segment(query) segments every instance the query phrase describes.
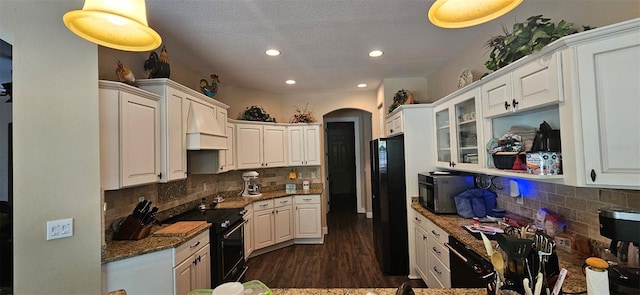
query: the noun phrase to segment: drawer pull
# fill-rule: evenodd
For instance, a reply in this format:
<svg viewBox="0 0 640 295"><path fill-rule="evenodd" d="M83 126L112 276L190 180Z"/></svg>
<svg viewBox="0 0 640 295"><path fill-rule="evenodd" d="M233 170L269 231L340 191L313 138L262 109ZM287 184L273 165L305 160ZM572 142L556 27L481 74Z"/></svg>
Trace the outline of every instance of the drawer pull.
<svg viewBox="0 0 640 295"><path fill-rule="evenodd" d="M437 237L439 238L440 236L441 235L434 230L430 231Z"/></svg>
<svg viewBox="0 0 640 295"><path fill-rule="evenodd" d="M442 272L437 269L435 265L433 268L433 269L438 275L442 275Z"/></svg>
<svg viewBox="0 0 640 295"><path fill-rule="evenodd" d="M421 219L417 217L415 217L415 219L417 222L421 222Z"/></svg>
<svg viewBox="0 0 640 295"><path fill-rule="evenodd" d="M303 198L304 201L310 201L313 199L309 198Z"/></svg>
<svg viewBox="0 0 640 295"><path fill-rule="evenodd" d="M199 246L201 242L199 241L195 244L190 246L190 249L192 249L198 246L198 244Z"/></svg>
<svg viewBox="0 0 640 295"><path fill-rule="evenodd" d="M437 250L435 246L431 248L433 249L433 250L436 254L441 255L441 252Z"/></svg>
<svg viewBox="0 0 640 295"><path fill-rule="evenodd" d="M269 205L267 204L261 204L258 206L263 207L265 207Z"/></svg>

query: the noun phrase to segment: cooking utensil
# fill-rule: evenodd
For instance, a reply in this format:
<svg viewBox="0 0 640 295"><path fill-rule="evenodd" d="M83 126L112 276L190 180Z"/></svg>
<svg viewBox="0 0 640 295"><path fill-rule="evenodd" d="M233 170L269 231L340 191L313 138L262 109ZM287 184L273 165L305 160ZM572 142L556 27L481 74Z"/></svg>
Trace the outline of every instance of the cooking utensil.
<svg viewBox="0 0 640 295"><path fill-rule="evenodd" d="M495 271L497 271L500 278L500 281L504 282L504 258L501 252L498 251L494 251L491 256L491 261Z"/></svg>
<svg viewBox="0 0 640 295"><path fill-rule="evenodd" d="M529 280L528 278L524 278L523 281L523 285L525 293L525 295L533 295L533 293L531 289Z"/></svg>
<svg viewBox="0 0 640 295"><path fill-rule="evenodd" d="M520 239L509 235L503 234L497 234L496 239L500 247L506 252L509 263L508 264L508 270L513 273L524 274L524 259L528 256L530 252L533 247L533 241L529 239Z"/></svg>
<svg viewBox="0 0 640 295"><path fill-rule="evenodd" d="M486 235L481 231L480 234L482 238L485 248L489 257L492 257L492 253L494 252L491 244L490 241Z"/></svg>
<svg viewBox="0 0 640 295"><path fill-rule="evenodd" d="M543 280L543 274L539 272L536 279L535 289L534 291L534 295L540 295L542 288Z"/></svg>
<svg viewBox="0 0 640 295"><path fill-rule="evenodd" d="M561 288L562 286L567 273L567 270L564 268L562 268L559 275L555 285L551 294L554 295L559 295L561 291Z"/></svg>

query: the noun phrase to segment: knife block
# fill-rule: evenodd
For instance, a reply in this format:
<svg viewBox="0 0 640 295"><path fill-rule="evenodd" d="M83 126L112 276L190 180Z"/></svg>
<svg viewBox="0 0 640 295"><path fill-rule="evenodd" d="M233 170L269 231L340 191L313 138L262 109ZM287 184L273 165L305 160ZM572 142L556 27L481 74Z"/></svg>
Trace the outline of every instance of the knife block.
<svg viewBox="0 0 640 295"><path fill-rule="evenodd" d="M131 215L129 215L120 225L117 231L113 234L112 240L139 240L147 237L150 233L153 224L149 224L145 226L136 218Z"/></svg>

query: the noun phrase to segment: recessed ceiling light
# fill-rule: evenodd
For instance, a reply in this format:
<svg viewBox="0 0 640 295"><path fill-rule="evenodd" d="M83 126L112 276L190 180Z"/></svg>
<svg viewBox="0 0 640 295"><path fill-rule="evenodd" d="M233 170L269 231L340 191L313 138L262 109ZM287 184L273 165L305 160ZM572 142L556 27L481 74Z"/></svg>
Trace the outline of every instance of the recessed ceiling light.
<svg viewBox="0 0 640 295"><path fill-rule="evenodd" d="M297 84L296 83L296 81L294 80L286 80L285 83L289 85Z"/></svg>
<svg viewBox="0 0 640 295"><path fill-rule="evenodd" d="M370 58L371 57L378 57L383 55L383 52L379 50L374 50L369 53Z"/></svg>
<svg viewBox="0 0 640 295"><path fill-rule="evenodd" d="M359 88L363 88L369 86L367 84L363 83L359 84L356 86Z"/></svg>
<svg viewBox="0 0 640 295"><path fill-rule="evenodd" d="M270 49L265 51L265 54L271 56L277 56L281 54L281 52L275 49Z"/></svg>

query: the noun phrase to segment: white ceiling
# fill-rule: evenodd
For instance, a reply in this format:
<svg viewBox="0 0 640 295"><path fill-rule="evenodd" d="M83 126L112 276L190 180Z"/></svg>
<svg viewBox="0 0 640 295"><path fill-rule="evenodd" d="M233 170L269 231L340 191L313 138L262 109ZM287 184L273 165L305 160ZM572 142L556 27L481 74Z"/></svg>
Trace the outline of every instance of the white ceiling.
<svg viewBox="0 0 640 295"><path fill-rule="evenodd" d="M610 9L606 14L622 12L639 14L637 0L527 0L509 14L488 23L466 29L444 29L436 27L428 21L426 14L434 0L213 0L203 1L147 0L147 13L150 25L162 35L170 57L175 57L199 73L218 73L223 83L247 88L279 93L294 93L355 90L358 83L368 83L366 90L376 89L384 78L425 77L471 44L500 33L503 24L510 28L516 20L520 22L533 15L542 14L556 22L562 19L579 24L586 20L599 20L604 16L601 8L620 6L619 12ZM367 56L368 52L375 49L383 50L385 54L376 60ZM268 57L263 52L270 48L280 49L282 56ZM296 86L284 85L287 79L297 80ZM189 50L172 51L172 47L189 48ZM175 42L181 46L171 46ZM476 48L485 52L486 48ZM588 25L601 25L596 22Z"/></svg>

